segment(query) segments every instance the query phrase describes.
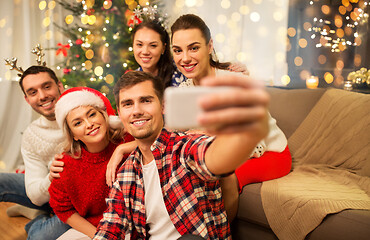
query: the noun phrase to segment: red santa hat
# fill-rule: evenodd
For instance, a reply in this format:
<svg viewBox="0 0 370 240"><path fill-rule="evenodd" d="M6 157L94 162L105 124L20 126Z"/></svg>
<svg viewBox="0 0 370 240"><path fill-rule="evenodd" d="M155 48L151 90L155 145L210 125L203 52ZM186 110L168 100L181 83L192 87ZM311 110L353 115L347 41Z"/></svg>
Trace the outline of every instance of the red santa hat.
<svg viewBox="0 0 370 240"><path fill-rule="evenodd" d="M63 125L66 117L69 112L74 109L81 106L91 106L96 107L105 111L109 117L109 126L115 129L122 128L123 126L118 116L115 115L115 112L110 103L108 99L100 92L94 89L86 87L75 87L67 90L62 94L56 104L55 109L55 114L56 120L60 128L63 129L64 127Z"/></svg>

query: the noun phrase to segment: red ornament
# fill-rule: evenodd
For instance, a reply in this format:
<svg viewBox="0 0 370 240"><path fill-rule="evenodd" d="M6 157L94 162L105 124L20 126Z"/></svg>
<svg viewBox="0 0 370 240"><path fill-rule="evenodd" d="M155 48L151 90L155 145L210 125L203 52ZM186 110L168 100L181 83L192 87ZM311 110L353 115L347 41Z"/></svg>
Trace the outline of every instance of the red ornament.
<svg viewBox="0 0 370 240"><path fill-rule="evenodd" d="M84 42L80 39L77 39L75 43L76 45L80 45Z"/></svg>
<svg viewBox="0 0 370 240"><path fill-rule="evenodd" d="M71 69L65 68L62 70L64 71L62 72L66 75L70 73L71 71Z"/></svg>
<svg viewBox="0 0 370 240"><path fill-rule="evenodd" d="M127 24L128 26L133 27L136 25L139 25L142 21L141 19L135 16L133 16L128 20Z"/></svg>
<svg viewBox="0 0 370 240"><path fill-rule="evenodd" d="M94 9L88 9L86 12L88 16L89 14L89 16L93 14L95 11Z"/></svg>
<svg viewBox="0 0 370 240"><path fill-rule="evenodd" d="M68 44L64 45L60 43L56 44L60 47L56 52L56 55L59 55L61 53L65 56L67 56L67 50L70 49L70 45Z"/></svg>

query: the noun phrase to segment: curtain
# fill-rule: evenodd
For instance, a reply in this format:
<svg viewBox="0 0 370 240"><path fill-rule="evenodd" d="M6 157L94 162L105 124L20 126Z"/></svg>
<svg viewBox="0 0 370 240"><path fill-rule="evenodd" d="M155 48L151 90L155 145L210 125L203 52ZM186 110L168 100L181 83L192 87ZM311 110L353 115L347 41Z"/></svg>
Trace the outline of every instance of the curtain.
<svg viewBox="0 0 370 240"><path fill-rule="evenodd" d="M30 66L36 64L36 56L30 52L39 42L43 48L53 47L60 36L59 34L55 34L55 28L52 23L53 19L62 19L62 11L59 6L55 5L53 1L46 1L45 14L40 10L39 6L40 0L2 0L0 4L0 59L2 62L0 65L0 171L8 172L13 170L23 163L20 152L20 148L22 133L31 121L38 116L26 102L18 83L19 78L16 71L10 71L9 66L5 66L4 59L14 57L18 58L17 65L25 70ZM49 51L45 51L45 59L48 66L52 66L55 60ZM50 21L44 20L49 16Z"/></svg>

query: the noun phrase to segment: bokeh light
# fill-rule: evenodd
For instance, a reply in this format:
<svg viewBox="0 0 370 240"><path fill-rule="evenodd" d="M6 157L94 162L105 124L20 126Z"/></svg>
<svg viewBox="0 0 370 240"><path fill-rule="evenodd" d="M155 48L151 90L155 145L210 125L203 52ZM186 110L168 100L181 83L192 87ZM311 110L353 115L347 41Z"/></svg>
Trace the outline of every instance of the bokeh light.
<svg viewBox="0 0 370 240"><path fill-rule="evenodd" d="M107 0L103 2L103 5L104 9L110 9L112 6L112 1L107 1Z"/></svg>
<svg viewBox="0 0 370 240"><path fill-rule="evenodd" d="M84 66L86 70L88 70L92 69L92 65L93 65L91 61L90 60L86 60L88 61L85 61Z"/></svg>
<svg viewBox="0 0 370 240"><path fill-rule="evenodd" d="M69 24L73 23L74 17L72 15L68 15L65 17L65 21L68 25Z"/></svg>
<svg viewBox="0 0 370 240"><path fill-rule="evenodd" d="M250 18L252 22L259 22L261 17L260 18L260 14L256 12L252 12L250 15Z"/></svg>
<svg viewBox="0 0 370 240"><path fill-rule="evenodd" d="M294 58L294 62L296 66L301 66L303 64L303 60L302 57L297 56L297 57Z"/></svg>
<svg viewBox="0 0 370 240"><path fill-rule="evenodd" d="M46 1L40 1L39 5L39 9L42 10L44 10L45 9L47 5Z"/></svg>
<svg viewBox="0 0 370 240"><path fill-rule="evenodd" d="M360 54L355 54L354 61L354 65L357 67L361 66L362 60L362 58Z"/></svg>
<svg viewBox="0 0 370 240"><path fill-rule="evenodd" d="M244 5L243 5L239 8L239 12L244 15L245 15L249 14L250 10L248 6Z"/></svg>
<svg viewBox="0 0 370 240"><path fill-rule="evenodd" d="M294 37L296 34L296 29L292 27L288 28L288 31L287 32L289 37Z"/></svg>
<svg viewBox="0 0 370 240"><path fill-rule="evenodd" d="M299 39L299 46L302 48L306 48L307 46L307 40L303 38Z"/></svg>
<svg viewBox="0 0 370 240"><path fill-rule="evenodd" d="M101 66L97 66L94 70L95 75L97 76L101 76L102 75L104 71L102 67Z"/></svg>
<svg viewBox="0 0 370 240"><path fill-rule="evenodd" d="M114 81L114 76L110 74L108 74L107 76L106 74L105 81L107 84L112 84Z"/></svg>
<svg viewBox="0 0 370 240"><path fill-rule="evenodd" d="M94 56L94 51L91 49L90 49L86 51L85 54L86 58L88 59L92 59Z"/></svg>
<svg viewBox="0 0 370 240"><path fill-rule="evenodd" d="M47 17L43 19L43 25L44 27L48 27L50 25L51 21L49 17Z"/></svg>
<svg viewBox="0 0 370 240"><path fill-rule="evenodd" d="M328 72L327 71L324 75L324 81L325 79L326 83L331 84L334 80L334 78L332 74Z"/></svg>
<svg viewBox="0 0 370 240"><path fill-rule="evenodd" d="M324 14L328 15L330 12L330 7L327 5L322 5L321 10Z"/></svg>
<svg viewBox="0 0 370 240"><path fill-rule="evenodd" d="M326 56L321 54L320 56L319 54L318 61L319 63L323 65L324 64L326 63L327 59L327 57Z"/></svg>
<svg viewBox="0 0 370 240"><path fill-rule="evenodd" d="M312 24L309 22L305 22L303 25L304 28L307 32L311 27L312 29Z"/></svg>
<svg viewBox="0 0 370 240"><path fill-rule="evenodd" d="M56 6L56 5L55 1L50 1L48 4L48 8L50 9L54 9Z"/></svg>
<svg viewBox="0 0 370 240"><path fill-rule="evenodd" d="M0 20L0 28L4 28L6 24L6 19L4 18Z"/></svg>
<svg viewBox="0 0 370 240"><path fill-rule="evenodd" d="M225 24L227 21L227 17L225 15L221 14L217 16L217 22L220 24Z"/></svg>
<svg viewBox="0 0 370 240"><path fill-rule="evenodd" d="M343 15L345 15L346 12L346 8L342 5L341 5L338 10L339 10L339 13Z"/></svg>
<svg viewBox="0 0 370 240"><path fill-rule="evenodd" d="M300 76L301 80L305 80L304 81L311 76L311 73L307 70L303 70L300 72Z"/></svg>
<svg viewBox="0 0 370 240"><path fill-rule="evenodd" d="M185 5L188 7L192 7L196 6L197 1L195 0L185 0Z"/></svg>
<svg viewBox="0 0 370 240"><path fill-rule="evenodd" d="M285 86L287 86L290 82L290 77L287 75L283 75L281 78L281 83Z"/></svg>
<svg viewBox="0 0 370 240"><path fill-rule="evenodd" d="M232 3L228 0L222 0L221 3L221 7L225 9L226 9L230 8L231 4Z"/></svg>

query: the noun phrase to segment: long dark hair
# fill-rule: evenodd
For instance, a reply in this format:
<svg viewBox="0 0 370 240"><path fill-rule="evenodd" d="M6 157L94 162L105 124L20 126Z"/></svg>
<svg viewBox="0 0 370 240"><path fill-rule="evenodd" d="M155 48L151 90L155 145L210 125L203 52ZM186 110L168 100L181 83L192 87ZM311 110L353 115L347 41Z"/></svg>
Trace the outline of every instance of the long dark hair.
<svg viewBox="0 0 370 240"><path fill-rule="evenodd" d="M175 21L171 27L171 39L173 39L173 35L176 31L190 29L199 29L201 32L206 41L207 45L211 39L211 34L210 30L206 24L199 16L192 14L186 14L181 16ZM213 67L220 69L226 69L230 66L231 62L219 62L217 59L216 54L214 49L213 47L213 51L210 55L210 65Z"/></svg>
<svg viewBox="0 0 370 240"><path fill-rule="evenodd" d="M136 32L141 29L146 28L150 29L156 32L160 35L160 38L165 48L164 52L161 56L157 64L158 72L158 76L163 79L165 87L171 86L171 82L172 76L175 70L173 63L171 54L170 49L170 41L168 33L166 30L159 22L155 21L144 21L138 25L133 29L132 34L132 40L134 40Z"/></svg>

